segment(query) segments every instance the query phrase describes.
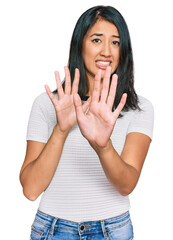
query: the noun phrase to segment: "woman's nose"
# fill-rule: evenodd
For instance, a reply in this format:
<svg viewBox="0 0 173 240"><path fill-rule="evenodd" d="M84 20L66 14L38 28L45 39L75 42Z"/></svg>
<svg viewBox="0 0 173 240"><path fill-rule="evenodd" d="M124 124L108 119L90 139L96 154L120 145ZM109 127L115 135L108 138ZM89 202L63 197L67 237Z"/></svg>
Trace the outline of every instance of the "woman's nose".
<svg viewBox="0 0 173 240"><path fill-rule="evenodd" d="M108 57L112 54L111 53L110 45L106 43L102 45L101 54L102 55L106 57Z"/></svg>

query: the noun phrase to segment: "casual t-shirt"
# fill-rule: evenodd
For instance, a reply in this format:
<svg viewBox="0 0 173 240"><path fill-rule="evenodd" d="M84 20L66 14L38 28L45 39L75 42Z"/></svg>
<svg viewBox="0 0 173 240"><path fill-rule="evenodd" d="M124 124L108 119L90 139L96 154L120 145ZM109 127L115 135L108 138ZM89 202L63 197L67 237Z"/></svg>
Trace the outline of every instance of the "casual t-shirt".
<svg viewBox="0 0 173 240"><path fill-rule="evenodd" d="M39 206L39 210L45 213L55 217L76 222L101 220L117 216L124 213L130 209L129 196L122 196L108 180L101 165L100 161L96 153L85 138L83 137L77 124L70 130L65 142L60 160L54 175L49 185L43 194ZM138 132L147 135L152 139L153 129L153 106L147 99L138 95L141 111L137 110L130 110L127 112L122 112L123 117L117 119L114 129L111 136L111 140L114 147L118 154L122 152L127 134L134 132ZM32 107L28 124L27 135L26 139L46 143L52 134L53 129L57 122L56 113L53 105L47 94L48 93L43 93L35 99ZM57 93L54 97L58 98Z"/></svg>

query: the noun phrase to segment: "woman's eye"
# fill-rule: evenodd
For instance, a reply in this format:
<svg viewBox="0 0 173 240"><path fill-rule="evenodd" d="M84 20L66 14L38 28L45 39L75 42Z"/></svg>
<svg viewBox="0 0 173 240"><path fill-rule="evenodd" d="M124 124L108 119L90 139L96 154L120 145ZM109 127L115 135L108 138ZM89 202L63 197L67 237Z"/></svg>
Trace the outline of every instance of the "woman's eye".
<svg viewBox="0 0 173 240"><path fill-rule="evenodd" d="M119 47L120 43L121 42L116 41L113 41L114 46L115 45L118 45Z"/></svg>
<svg viewBox="0 0 173 240"><path fill-rule="evenodd" d="M97 38L95 39L94 39L91 41L97 43L101 42L101 40Z"/></svg>

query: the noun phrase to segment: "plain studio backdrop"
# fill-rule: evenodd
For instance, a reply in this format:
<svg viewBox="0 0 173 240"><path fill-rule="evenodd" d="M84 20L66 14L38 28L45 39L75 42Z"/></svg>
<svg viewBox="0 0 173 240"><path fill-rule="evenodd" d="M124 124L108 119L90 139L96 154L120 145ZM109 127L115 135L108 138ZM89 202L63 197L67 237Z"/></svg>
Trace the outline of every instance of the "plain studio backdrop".
<svg viewBox="0 0 173 240"><path fill-rule="evenodd" d="M63 67L67 64L70 41L75 24L80 15L87 9L96 5L112 5L122 13L128 25L131 37L135 64L135 87L138 94L144 96L153 103L155 111L154 137L146 159L140 179L136 188L130 196L131 202L131 214L136 240L153 240L172 239L172 208L173 200L172 187L173 177L172 136L173 132L172 97L173 42L172 25L173 19L171 1L166 1L147 0L143 1L131 0L98 0L86 1L30 0L0 1L0 77L1 85L0 104L1 122L0 126L1 142L1 169L0 178L1 190L0 195L1 239L10 239L25 240L29 239L31 226L40 201L40 197L34 202L27 200L23 195L19 180L19 172L24 159L26 147L26 133L28 120L32 104L35 98L44 91L44 85L48 84L53 91L56 87L54 75L54 70L59 70L62 78L64 77Z"/></svg>

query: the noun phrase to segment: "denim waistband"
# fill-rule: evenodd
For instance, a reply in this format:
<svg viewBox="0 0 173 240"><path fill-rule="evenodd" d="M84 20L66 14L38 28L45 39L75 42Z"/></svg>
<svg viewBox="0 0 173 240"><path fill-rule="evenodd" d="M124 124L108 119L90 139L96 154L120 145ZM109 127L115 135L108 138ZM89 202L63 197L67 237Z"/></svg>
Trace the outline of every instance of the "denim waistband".
<svg viewBox="0 0 173 240"><path fill-rule="evenodd" d="M56 228L60 228L69 231L86 233L92 231L106 231L107 228L116 228L116 224L118 226L122 225L130 221L130 216L129 211L121 215L115 217L102 220L94 221L81 222L79 223L63 219L53 217L44 213L39 210L38 209L36 216L36 220L43 223L43 224L48 226L56 230Z"/></svg>

